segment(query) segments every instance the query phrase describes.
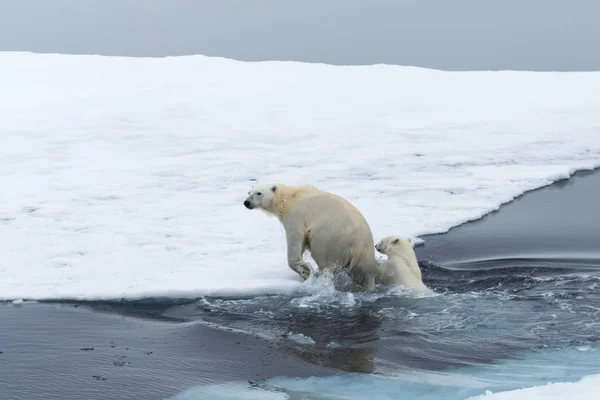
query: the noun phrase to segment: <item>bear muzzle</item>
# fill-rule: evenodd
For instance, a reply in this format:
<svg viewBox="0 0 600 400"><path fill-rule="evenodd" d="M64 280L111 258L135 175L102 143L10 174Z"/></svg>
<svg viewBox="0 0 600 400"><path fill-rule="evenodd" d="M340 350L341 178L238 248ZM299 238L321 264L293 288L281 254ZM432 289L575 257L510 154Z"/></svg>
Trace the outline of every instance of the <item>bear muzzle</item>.
<svg viewBox="0 0 600 400"><path fill-rule="evenodd" d="M251 210L252 209L254 208L252 204L249 200L245 200L244 203L243 203L246 208Z"/></svg>

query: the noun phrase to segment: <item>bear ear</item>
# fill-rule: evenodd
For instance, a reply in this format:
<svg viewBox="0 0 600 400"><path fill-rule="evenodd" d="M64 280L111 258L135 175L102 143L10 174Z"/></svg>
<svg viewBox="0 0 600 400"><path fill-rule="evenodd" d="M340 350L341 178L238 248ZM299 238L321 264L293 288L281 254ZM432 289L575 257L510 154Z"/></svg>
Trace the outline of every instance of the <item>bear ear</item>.
<svg viewBox="0 0 600 400"><path fill-rule="evenodd" d="M391 242L393 243L391 244L398 244L400 240L401 239L397 238Z"/></svg>
<svg viewBox="0 0 600 400"><path fill-rule="evenodd" d="M413 243L412 238L409 237L408 239L407 237L408 243L412 244Z"/></svg>
<svg viewBox="0 0 600 400"><path fill-rule="evenodd" d="M271 192L276 192L277 187L276 186L272 186L271 190L273 191Z"/></svg>

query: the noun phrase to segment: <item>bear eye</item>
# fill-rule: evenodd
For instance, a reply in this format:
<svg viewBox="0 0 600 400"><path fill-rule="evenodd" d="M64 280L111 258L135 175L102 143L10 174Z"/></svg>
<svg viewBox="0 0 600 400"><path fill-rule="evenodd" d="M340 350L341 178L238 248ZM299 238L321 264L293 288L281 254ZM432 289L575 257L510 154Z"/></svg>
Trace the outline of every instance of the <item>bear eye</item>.
<svg viewBox="0 0 600 400"><path fill-rule="evenodd" d="M260 192L255 193L259 196L260 196L263 194Z"/></svg>

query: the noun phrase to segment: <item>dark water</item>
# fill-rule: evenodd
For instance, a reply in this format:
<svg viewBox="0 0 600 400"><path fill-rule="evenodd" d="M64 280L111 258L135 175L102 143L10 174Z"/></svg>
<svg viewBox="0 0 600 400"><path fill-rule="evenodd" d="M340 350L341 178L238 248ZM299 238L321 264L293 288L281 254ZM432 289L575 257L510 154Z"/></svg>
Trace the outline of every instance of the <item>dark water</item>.
<svg viewBox="0 0 600 400"><path fill-rule="evenodd" d="M562 180L551 185L525 194L494 212L475 222L454 228L446 234L427 237L425 245L416 249L419 260L426 260L451 269L459 268L469 270L516 266L546 266L596 270L600 264L600 173L596 171L581 171L568 180Z"/></svg>
<svg viewBox="0 0 600 400"><path fill-rule="evenodd" d="M101 302L74 304L30 304L0 306L0 383L4 399L81 398L92 399L165 398L190 387L236 380L259 384L273 377L325 376L349 373L389 376L418 371L438 374L511 361L530 360L532 356L547 357L548 352L572 349L584 353L597 350L600 337L600 173L579 173L574 178L528 194L481 220L455 228L446 234L424 237L426 245L416 248L426 284L439 294L428 298L410 298L397 289L381 287L371 294L336 291L327 277L308 283L303 291L287 295L222 298L206 297L193 301L149 299L136 302ZM525 385L537 383L536 379L558 379L600 371L600 362L577 356L563 366L561 359L550 361L560 369L546 370L540 364L527 370ZM515 372L490 382L486 388L504 388L520 374Z"/></svg>
<svg viewBox="0 0 600 400"><path fill-rule="evenodd" d="M322 375L328 372L320 368L301 364L281 355L274 349L275 345L261 339L224 330L214 330L203 325L167 322L163 320L126 317L116 313L92 312L86 305L34 304L13 305L0 303L0 400L73 399L162 399L191 386L238 379L260 380L277 375L282 371L290 371L296 376ZM156 306L153 311L158 313L161 306Z"/></svg>

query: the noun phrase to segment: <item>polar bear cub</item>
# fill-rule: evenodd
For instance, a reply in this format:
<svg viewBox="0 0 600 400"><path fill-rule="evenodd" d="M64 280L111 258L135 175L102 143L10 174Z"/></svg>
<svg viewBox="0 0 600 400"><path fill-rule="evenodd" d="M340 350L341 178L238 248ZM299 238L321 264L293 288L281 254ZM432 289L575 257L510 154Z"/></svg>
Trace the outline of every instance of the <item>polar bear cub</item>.
<svg viewBox="0 0 600 400"><path fill-rule="evenodd" d="M433 293L422 281L422 275L410 238L398 236L388 236L379 241L375 246L376 250L382 254L387 255L388 259L378 266L378 273L376 276L376 283L388 285L401 285L411 290L415 293Z"/></svg>

